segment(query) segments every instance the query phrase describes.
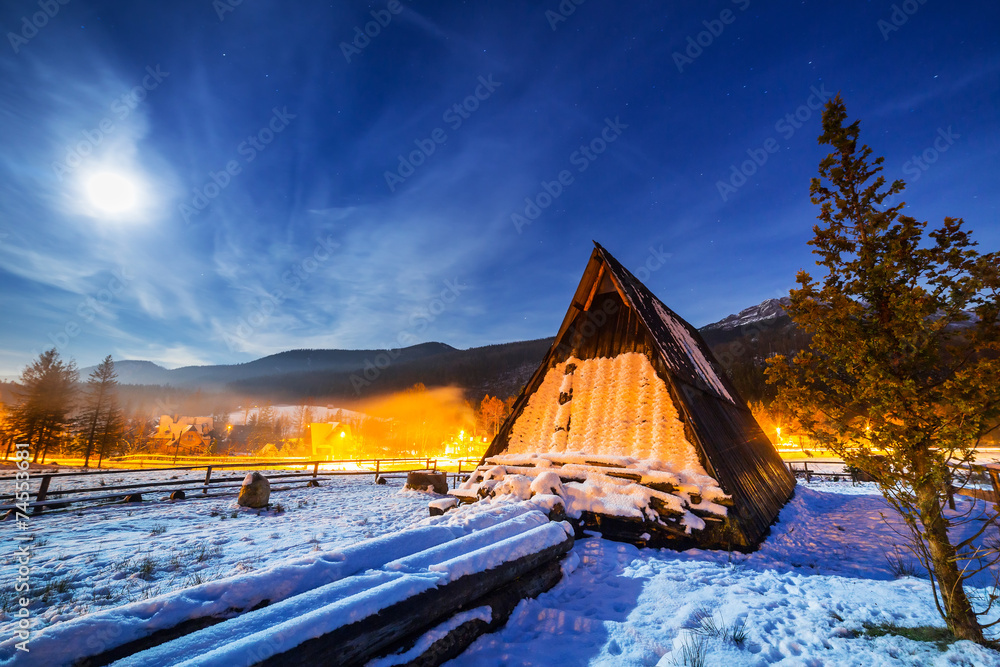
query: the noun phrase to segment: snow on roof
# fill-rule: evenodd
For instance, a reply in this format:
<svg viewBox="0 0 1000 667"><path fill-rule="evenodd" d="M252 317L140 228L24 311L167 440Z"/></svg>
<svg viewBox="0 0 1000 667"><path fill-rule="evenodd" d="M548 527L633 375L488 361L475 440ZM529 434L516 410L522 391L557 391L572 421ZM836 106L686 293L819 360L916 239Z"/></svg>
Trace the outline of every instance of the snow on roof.
<svg viewBox="0 0 1000 667"><path fill-rule="evenodd" d="M686 327L680 322L656 300L654 306L661 320L668 329L674 338L686 352L691 364L700 377L717 393L731 402L737 403L725 387L714 368L705 356L703 352Z"/></svg>

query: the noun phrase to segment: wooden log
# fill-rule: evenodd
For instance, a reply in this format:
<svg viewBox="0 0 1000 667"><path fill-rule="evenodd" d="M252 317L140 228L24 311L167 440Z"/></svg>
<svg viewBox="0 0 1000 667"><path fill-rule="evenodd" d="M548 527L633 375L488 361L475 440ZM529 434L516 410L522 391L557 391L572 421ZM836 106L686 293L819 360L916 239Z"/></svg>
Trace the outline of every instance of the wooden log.
<svg viewBox="0 0 1000 667"><path fill-rule="evenodd" d="M394 604L373 615L342 627L257 663L263 667L306 667L316 665L335 665L346 667L364 664L375 655L414 635L421 634L483 596L502 589L521 577L567 553L573 545L573 538L567 535L565 540L535 553L513 560L493 569L467 575Z"/></svg>
<svg viewBox="0 0 1000 667"><path fill-rule="evenodd" d="M674 484L667 482L649 482L642 485L657 491L674 495L676 494L677 490L676 486Z"/></svg>
<svg viewBox="0 0 1000 667"><path fill-rule="evenodd" d="M481 635L498 630L508 621L514 609L522 600L535 597L555 586L562 578L561 561L557 559L539 567L499 590L493 592L468 604L460 611L466 611L482 607L489 607L492 619L488 623L481 619L473 619L454 628L445 636L431 644L424 652L405 663L406 667L436 667L460 655ZM383 654L406 652L419 638L408 639L399 649Z"/></svg>
<svg viewBox="0 0 1000 667"><path fill-rule="evenodd" d="M663 500L652 495L649 500L649 507L658 513L662 518L683 516L683 511L679 511L667 506Z"/></svg>
<svg viewBox="0 0 1000 667"><path fill-rule="evenodd" d="M424 472L411 472L407 474L406 488L424 491L431 487L436 494L447 495L448 487L446 473Z"/></svg>
<svg viewBox="0 0 1000 667"><path fill-rule="evenodd" d="M621 471L609 471L602 473L608 477L624 479L638 483L641 483L642 479L641 473L635 472L636 473Z"/></svg>

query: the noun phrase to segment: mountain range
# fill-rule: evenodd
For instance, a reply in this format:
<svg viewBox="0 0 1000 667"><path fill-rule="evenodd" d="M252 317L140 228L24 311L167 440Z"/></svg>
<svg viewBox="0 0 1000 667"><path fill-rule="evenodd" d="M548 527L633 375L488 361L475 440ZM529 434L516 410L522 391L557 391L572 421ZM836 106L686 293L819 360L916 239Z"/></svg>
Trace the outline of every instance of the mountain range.
<svg viewBox="0 0 1000 667"><path fill-rule="evenodd" d="M516 395L551 345L552 339L547 338L460 350L443 343L431 342L394 350L290 350L242 364L197 366L168 369L149 361L125 360L115 362L119 382L124 385L156 385L212 391L225 391L267 398L276 402L315 397L359 398L404 389L419 382L429 386L454 385L465 387L468 397L477 401L487 394L505 396ZM782 308L788 299L769 299L700 329L708 344L728 354L717 354L728 368L735 342L742 352L764 353L765 357L778 341L795 338L792 324ZM85 378L95 367L81 368L81 377Z"/></svg>

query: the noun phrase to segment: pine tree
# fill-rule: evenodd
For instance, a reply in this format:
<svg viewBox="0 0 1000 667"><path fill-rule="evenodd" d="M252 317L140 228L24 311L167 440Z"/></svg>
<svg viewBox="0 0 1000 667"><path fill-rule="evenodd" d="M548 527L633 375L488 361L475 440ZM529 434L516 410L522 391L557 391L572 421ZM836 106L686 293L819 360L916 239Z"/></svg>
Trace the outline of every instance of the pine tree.
<svg viewBox="0 0 1000 667"><path fill-rule="evenodd" d="M122 424L116 396L117 378L112 358L109 354L90 374L84 392L82 411L78 418L78 429L84 456L84 468L89 467L90 458L95 452L95 448L100 450L99 459L103 459L103 454L111 439L111 434Z"/></svg>
<svg viewBox="0 0 1000 667"><path fill-rule="evenodd" d="M480 407L480 413L482 422L485 429L490 437L495 436L503 420L505 408L504 403L498 398L492 397L487 394L482 401Z"/></svg>
<svg viewBox="0 0 1000 667"><path fill-rule="evenodd" d="M6 405L0 402L0 445L4 450L4 460L9 459L11 452L16 440L17 432L14 426L13 415Z"/></svg>
<svg viewBox="0 0 1000 667"><path fill-rule="evenodd" d="M896 509L909 529L911 548L931 575L935 601L951 632L959 638L984 643L983 629L963 586L964 581L996 559L978 547L976 542L996 521L996 516L976 526L973 535L953 545L947 531L954 522L943 511L955 463L972 461L978 443L995 426L1000 407L1000 344L997 253L979 254L961 219L945 218L941 227L928 231L926 223L900 213L905 203L887 207L883 201L906 187L900 179L885 188L881 156L870 161L871 148L858 145L859 120L845 127L848 113L839 95L826 104L820 141L835 150L820 162L820 178L811 179L811 200L821 207L811 244L826 275L820 282L800 270L787 311L796 324L812 336L809 348L789 361L782 357L773 358L768 377L779 385L781 405L813 440L836 453L848 464L872 475L889 504Z"/></svg>
<svg viewBox="0 0 1000 667"><path fill-rule="evenodd" d="M26 367L21 375L17 392L19 402L13 412L14 425L23 441L28 443L33 453L33 462L44 461L51 446L64 438L71 423L70 415L73 408L78 373L74 361L64 362L60 357L57 350L54 348L40 354L38 359Z"/></svg>
<svg viewBox="0 0 1000 667"><path fill-rule="evenodd" d="M100 424L99 435L96 443L98 455L98 468L100 468L105 457L118 454L122 438L125 434L126 422L116 394L112 393L108 402L104 418Z"/></svg>

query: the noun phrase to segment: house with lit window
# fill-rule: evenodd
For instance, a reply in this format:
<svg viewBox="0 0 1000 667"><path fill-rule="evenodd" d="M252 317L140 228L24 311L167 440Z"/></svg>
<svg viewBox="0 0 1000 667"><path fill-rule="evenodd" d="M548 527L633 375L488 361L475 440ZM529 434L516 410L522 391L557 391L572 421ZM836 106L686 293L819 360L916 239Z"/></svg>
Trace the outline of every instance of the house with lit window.
<svg viewBox="0 0 1000 667"><path fill-rule="evenodd" d="M353 451L355 443L350 424L343 422L313 422L308 425L306 434L307 442L311 447L311 454L314 459L333 460L347 459Z"/></svg>
<svg viewBox="0 0 1000 667"><path fill-rule="evenodd" d="M155 449L168 453L202 453L208 448L211 442L214 425L213 417L189 417L173 415L162 415L157 430L152 439Z"/></svg>

